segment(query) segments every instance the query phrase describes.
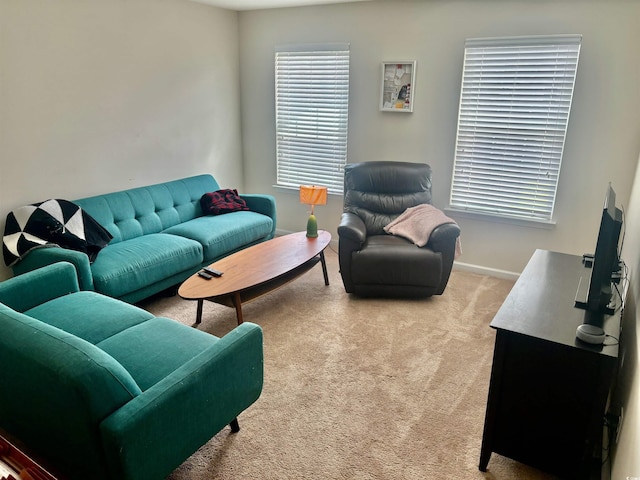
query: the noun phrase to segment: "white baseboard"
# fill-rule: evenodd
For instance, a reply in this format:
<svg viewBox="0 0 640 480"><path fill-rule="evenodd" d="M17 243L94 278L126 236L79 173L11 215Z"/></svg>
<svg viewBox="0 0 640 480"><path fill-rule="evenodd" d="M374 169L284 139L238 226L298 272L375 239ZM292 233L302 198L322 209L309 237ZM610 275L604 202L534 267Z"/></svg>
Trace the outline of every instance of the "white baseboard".
<svg viewBox="0 0 640 480"><path fill-rule="evenodd" d="M276 236L280 236L287 235L287 234L294 233L293 231L278 229L277 227L276 230L275 234Z"/></svg>
<svg viewBox="0 0 640 480"><path fill-rule="evenodd" d="M486 267L477 265L462 263L455 261L452 269L457 270L466 271L479 274L484 275L500 278L511 280L517 280L519 276L519 273Z"/></svg>

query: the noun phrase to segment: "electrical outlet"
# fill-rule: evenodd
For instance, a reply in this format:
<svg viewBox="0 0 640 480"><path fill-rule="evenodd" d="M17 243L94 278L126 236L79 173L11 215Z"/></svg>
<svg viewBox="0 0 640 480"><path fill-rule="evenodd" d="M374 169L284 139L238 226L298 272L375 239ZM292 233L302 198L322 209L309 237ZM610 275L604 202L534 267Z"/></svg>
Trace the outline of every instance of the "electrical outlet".
<svg viewBox="0 0 640 480"><path fill-rule="evenodd" d="M619 441L621 431L624 417L624 411L622 406L620 409L620 414L616 430L616 434L615 443L617 444ZM640 478L636 477L628 477L629 480L640 480Z"/></svg>

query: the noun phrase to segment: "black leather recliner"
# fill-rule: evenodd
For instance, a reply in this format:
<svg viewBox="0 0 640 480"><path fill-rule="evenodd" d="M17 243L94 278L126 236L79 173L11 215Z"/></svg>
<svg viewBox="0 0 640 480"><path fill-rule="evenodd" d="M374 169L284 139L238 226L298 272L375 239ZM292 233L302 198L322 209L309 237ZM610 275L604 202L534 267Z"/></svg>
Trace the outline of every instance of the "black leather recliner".
<svg viewBox="0 0 640 480"><path fill-rule="evenodd" d="M424 203L431 204L431 169L429 165L421 163L382 161L378 162L366 162L346 165L344 180L344 209L338 230L340 271L346 292L362 296L406 297L425 297L442 294L449 279L454 259L457 239L460 234L460 227L454 223L443 224L433 230L426 246L420 247L402 237L385 233L384 227L407 209Z"/></svg>

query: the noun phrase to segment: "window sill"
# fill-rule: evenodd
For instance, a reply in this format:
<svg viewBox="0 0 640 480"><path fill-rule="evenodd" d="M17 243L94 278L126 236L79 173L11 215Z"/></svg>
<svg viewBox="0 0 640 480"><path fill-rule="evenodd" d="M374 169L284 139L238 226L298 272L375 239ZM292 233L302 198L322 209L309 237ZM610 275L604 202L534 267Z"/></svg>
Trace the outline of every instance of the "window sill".
<svg viewBox="0 0 640 480"><path fill-rule="evenodd" d="M507 224L532 228L545 229L551 229L555 228L556 222L552 220L548 220L526 219L513 217L501 216L458 209L451 207L445 207L444 212L453 217L461 217L490 222Z"/></svg>

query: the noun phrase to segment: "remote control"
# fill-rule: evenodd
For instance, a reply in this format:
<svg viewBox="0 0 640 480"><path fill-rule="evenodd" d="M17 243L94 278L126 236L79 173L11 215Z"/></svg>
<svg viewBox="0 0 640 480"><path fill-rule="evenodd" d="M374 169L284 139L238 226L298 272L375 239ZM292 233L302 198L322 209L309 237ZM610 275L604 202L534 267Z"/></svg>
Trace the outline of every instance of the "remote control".
<svg viewBox="0 0 640 480"><path fill-rule="evenodd" d="M213 269L209 267L204 267L203 270L205 272L212 276L219 277L223 275L223 272Z"/></svg>
<svg viewBox="0 0 640 480"><path fill-rule="evenodd" d="M207 280L211 280L213 276L208 273L203 271L199 271L198 274L201 277Z"/></svg>

